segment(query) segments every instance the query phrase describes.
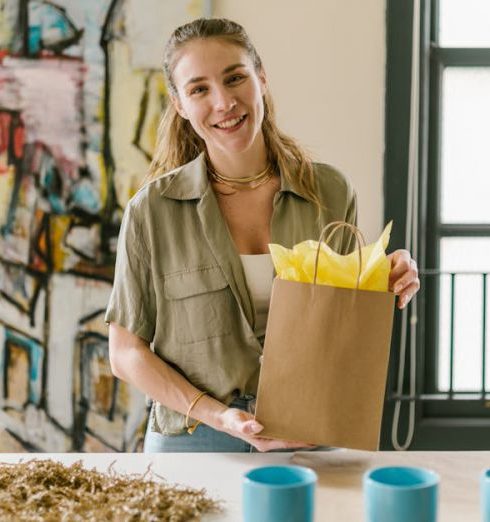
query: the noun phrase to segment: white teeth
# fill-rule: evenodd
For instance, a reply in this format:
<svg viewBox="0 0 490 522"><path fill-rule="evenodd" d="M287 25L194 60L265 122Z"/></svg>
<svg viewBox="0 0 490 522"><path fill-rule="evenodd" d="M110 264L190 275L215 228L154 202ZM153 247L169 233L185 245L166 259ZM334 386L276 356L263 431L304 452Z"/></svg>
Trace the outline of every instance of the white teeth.
<svg viewBox="0 0 490 522"><path fill-rule="evenodd" d="M230 128L236 125L241 122L244 118L246 116L240 116L242 117L235 118L222 123L216 124L217 127L225 129L228 128Z"/></svg>

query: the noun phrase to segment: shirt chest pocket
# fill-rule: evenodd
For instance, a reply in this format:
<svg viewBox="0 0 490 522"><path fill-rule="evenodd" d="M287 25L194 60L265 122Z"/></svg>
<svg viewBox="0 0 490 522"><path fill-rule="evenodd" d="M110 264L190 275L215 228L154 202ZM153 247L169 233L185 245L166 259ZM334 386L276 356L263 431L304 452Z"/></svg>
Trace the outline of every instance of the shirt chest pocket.
<svg viewBox="0 0 490 522"><path fill-rule="evenodd" d="M231 333L230 315L234 304L234 296L219 265L202 268L193 269L165 276L164 291L165 297L168 301L171 308L172 320L177 341L181 343L193 343Z"/></svg>

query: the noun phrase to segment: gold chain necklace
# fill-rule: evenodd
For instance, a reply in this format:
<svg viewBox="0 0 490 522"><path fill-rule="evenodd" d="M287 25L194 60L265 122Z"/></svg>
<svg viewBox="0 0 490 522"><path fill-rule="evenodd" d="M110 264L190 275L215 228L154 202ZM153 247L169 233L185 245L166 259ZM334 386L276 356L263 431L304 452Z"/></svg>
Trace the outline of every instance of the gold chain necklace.
<svg viewBox="0 0 490 522"><path fill-rule="evenodd" d="M235 178L225 176L217 172L208 161L208 171L211 179L217 183L222 184L237 190L252 190L268 182L273 177L273 171L270 164L262 171L255 175L247 177Z"/></svg>

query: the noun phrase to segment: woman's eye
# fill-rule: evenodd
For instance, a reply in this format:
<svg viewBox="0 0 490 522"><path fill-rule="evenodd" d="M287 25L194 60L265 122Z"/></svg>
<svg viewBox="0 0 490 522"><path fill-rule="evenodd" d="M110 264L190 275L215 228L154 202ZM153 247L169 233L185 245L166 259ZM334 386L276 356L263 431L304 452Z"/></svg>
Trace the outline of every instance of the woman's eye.
<svg viewBox="0 0 490 522"><path fill-rule="evenodd" d="M202 86L198 86L198 87L193 88L190 92L191 95L198 94L200 94L206 90L206 88Z"/></svg>
<svg viewBox="0 0 490 522"><path fill-rule="evenodd" d="M237 83L241 80L245 78L243 77L245 76L237 74L228 78L228 83Z"/></svg>

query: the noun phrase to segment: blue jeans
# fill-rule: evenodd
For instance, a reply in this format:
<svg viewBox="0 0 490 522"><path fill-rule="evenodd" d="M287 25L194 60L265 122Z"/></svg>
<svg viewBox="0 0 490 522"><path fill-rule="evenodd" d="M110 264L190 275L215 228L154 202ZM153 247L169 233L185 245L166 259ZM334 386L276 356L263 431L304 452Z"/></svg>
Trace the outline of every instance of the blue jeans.
<svg viewBox="0 0 490 522"><path fill-rule="evenodd" d="M240 439L214 429L201 423L196 429L192 435L185 433L177 435L163 435L157 432L151 432L148 425L146 432L144 446L144 453L177 452L224 452L253 453L258 451L252 445ZM242 398L237 398L229 406L247 411L250 411L249 403L252 399ZM275 452L289 452L295 450L287 449L280 449L271 451ZM332 449L327 447L315 447L313 451Z"/></svg>

